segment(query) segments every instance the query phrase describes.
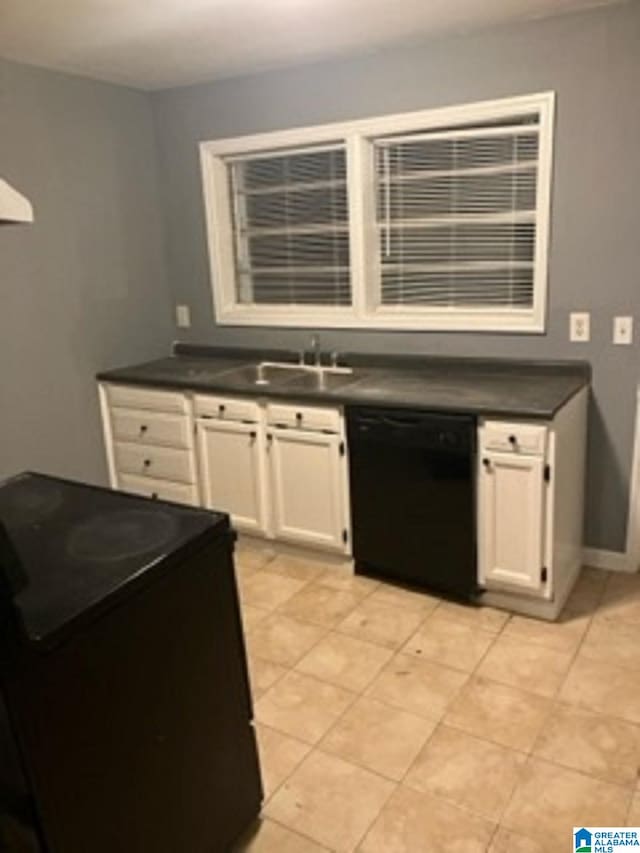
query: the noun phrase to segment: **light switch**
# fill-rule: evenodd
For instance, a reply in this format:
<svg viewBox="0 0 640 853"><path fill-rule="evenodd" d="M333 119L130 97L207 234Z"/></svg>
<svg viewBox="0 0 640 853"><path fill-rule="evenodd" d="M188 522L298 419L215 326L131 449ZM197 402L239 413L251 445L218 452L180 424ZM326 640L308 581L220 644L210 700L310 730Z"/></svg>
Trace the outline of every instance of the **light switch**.
<svg viewBox="0 0 640 853"><path fill-rule="evenodd" d="M614 318L613 329L613 343L617 345L630 345L633 341L633 317L629 316L618 316Z"/></svg>
<svg viewBox="0 0 640 853"><path fill-rule="evenodd" d="M190 309L188 305L176 305L176 322L178 327L183 328L189 328L191 325L190 313Z"/></svg>
<svg viewBox="0 0 640 853"><path fill-rule="evenodd" d="M590 314L587 312L573 313L570 314L570 342L588 342L590 339Z"/></svg>

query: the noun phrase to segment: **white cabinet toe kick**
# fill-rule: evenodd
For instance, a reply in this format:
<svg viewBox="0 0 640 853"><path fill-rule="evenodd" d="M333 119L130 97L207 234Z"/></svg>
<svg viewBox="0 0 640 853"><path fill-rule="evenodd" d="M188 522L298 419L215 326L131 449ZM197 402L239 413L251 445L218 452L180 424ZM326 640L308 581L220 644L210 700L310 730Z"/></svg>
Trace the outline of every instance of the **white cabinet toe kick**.
<svg viewBox="0 0 640 853"><path fill-rule="evenodd" d="M110 481L113 488L157 498L225 510L238 531L346 555L352 550L346 432L341 408L174 391L101 383L99 389ZM478 420L477 483L478 580L482 602L548 619L558 617L581 566L587 411L587 389L581 390L548 422L482 418Z"/></svg>

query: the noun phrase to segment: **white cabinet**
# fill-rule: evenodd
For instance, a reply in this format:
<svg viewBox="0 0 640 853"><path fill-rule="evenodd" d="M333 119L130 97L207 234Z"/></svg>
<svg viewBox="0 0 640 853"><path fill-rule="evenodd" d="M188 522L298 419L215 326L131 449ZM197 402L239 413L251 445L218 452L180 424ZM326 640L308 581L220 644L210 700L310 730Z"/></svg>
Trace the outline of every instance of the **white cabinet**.
<svg viewBox="0 0 640 853"><path fill-rule="evenodd" d="M579 573L582 563L582 538L588 390L584 389L558 410L553 419L545 422L511 422L487 419L480 421L478 435L478 576L484 603L548 619L557 619Z"/></svg>
<svg viewBox="0 0 640 853"><path fill-rule="evenodd" d="M543 589L546 579L544 556L546 518L545 457L483 451L479 472L478 494L480 511L478 533L481 583L503 585L538 593Z"/></svg>
<svg viewBox="0 0 640 853"><path fill-rule="evenodd" d="M183 393L113 384L99 386L103 426L111 486L121 490L160 499L195 505L200 504L190 401Z"/></svg>
<svg viewBox="0 0 640 853"><path fill-rule="evenodd" d="M344 502L344 464L345 446L341 435L284 427L268 427L267 442L273 505L273 522L275 537L345 551L348 535Z"/></svg>
<svg viewBox="0 0 640 853"><path fill-rule="evenodd" d="M266 498L265 491L264 434L260 424L211 419L197 418L197 440L203 500L206 508L221 509L229 513L235 527L246 532L261 534L267 532Z"/></svg>

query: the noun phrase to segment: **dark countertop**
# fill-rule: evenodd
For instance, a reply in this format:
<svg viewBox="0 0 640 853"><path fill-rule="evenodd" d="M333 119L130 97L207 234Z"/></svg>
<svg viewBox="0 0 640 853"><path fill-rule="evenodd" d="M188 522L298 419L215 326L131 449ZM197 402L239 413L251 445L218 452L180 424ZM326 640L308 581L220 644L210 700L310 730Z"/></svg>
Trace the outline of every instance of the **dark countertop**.
<svg viewBox="0 0 640 853"><path fill-rule="evenodd" d="M493 359L388 356L345 354L339 362L353 367L353 376L339 380L340 385L321 391L310 380L294 378L263 385L232 375L230 370L262 361L295 361L294 355L289 352L211 348L177 344L173 357L102 372L97 375L99 381L266 398L279 398L322 404L345 404L387 406L488 415L541 419L548 419L582 388L589 384L591 373L589 364L582 361L555 362Z"/></svg>

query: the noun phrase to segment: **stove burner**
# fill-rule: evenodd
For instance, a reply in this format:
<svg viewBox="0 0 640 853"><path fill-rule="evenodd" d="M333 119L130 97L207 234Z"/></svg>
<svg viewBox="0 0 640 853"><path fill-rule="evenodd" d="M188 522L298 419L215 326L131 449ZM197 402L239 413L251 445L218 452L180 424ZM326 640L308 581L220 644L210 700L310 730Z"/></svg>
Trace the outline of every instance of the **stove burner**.
<svg viewBox="0 0 640 853"><path fill-rule="evenodd" d="M102 562L111 562L139 556L167 545L175 537L178 527L178 523L173 515L160 510L122 510L94 516L71 531L67 546L69 554L75 559Z"/></svg>
<svg viewBox="0 0 640 853"><path fill-rule="evenodd" d="M27 526L41 521L54 513L63 503L63 492L58 484L45 480L33 480L29 479L15 485L10 494L10 499L4 507L0 502L0 516L8 526Z"/></svg>

